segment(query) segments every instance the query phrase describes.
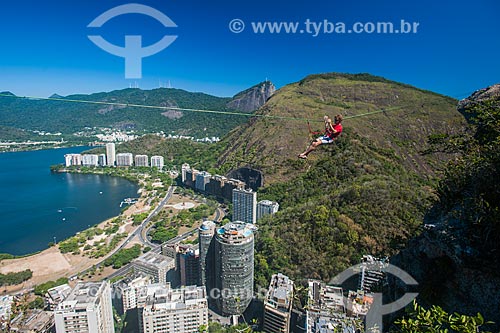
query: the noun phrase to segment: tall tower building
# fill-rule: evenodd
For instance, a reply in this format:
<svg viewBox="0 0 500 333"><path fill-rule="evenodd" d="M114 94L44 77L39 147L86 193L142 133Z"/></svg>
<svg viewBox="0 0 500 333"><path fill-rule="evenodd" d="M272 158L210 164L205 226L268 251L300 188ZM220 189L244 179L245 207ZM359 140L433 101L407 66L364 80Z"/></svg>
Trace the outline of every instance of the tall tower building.
<svg viewBox="0 0 500 333"><path fill-rule="evenodd" d="M246 223L250 223L255 224L257 219L257 193L251 190L239 189L233 189L232 199L233 207L233 221L242 221Z"/></svg>
<svg viewBox="0 0 500 333"><path fill-rule="evenodd" d="M293 281L283 274L279 273L272 276L268 291L264 303L264 316L263 331L269 333L288 333L290 329L290 321L293 298Z"/></svg>
<svg viewBox="0 0 500 333"><path fill-rule="evenodd" d="M214 252L214 237L216 224L212 221L204 221L198 230L199 248L200 278L200 285L207 286L207 290L210 290L213 286L213 277L214 259L215 261Z"/></svg>
<svg viewBox="0 0 500 333"><path fill-rule="evenodd" d="M257 207L257 221L264 217L262 216L275 214L279 209L279 204L276 202L271 201L267 200L263 200L258 202Z"/></svg>
<svg viewBox="0 0 500 333"><path fill-rule="evenodd" d="M114 333L114 324L111 297L111 290L108 282L89 282L85 283L78 283L65 300L58 305L54 313L56 333L71 333L82 332L105 333Z"/></svg>
<svg viewBox="0 0 500 333"><path fill-rule="evenodd" d="M223 315L241 315L249 305L253 297L254 269L254 226L250 224L246 224L242 222L231 222L216 230L215 243L215 290L220 291L220 295L209 295L212 296L220 296L215 299L216 306L219 312Z"/></svg>
<svg viewBox="0 0 500 333"><path fill-rule="evenodd" d="M106 156L107 166L114 166L115 164L116 157L115 144L113 143L107 143L106 146Z"/></svg>

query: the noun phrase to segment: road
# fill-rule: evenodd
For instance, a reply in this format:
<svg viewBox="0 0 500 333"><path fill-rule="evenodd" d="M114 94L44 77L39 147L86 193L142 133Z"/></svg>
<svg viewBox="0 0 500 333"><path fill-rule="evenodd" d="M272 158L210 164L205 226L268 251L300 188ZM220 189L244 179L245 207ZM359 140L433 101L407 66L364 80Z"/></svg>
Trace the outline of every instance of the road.
<svg viewBox="0 0 500 333"><path fill-rule="evenodd" d="M151 247L151 251L153 251L157 253L161 253L162 246L157 244L151 243L144 235L148 229L145 229L151 218L155 216L168 201L172 195L174 190L173 186L171 186L166 196L160 203L156 209L146 218L138 229L134 233L130 235L120 248L126 245L130 239L138 235L141 242ZM197 229L193 229L175 237L169 240L162 244L162 245L179 243L185 239L190 237L199 231ZM112 279L112 278L125 275L127 272L131 270L131 266L132 265L128 264L123 267L108 276L107 279ZM225 217L224 209L217 207L215 212L214 221L219 222Z"/></svg>
<svg viewBox="0 0 500 333"><path fill-rule="evenodd" d="M164 206L170 199L176 187L170 186L167 193L154 210L148 216L134 232L128 235L124 242L119 246L106 255L103 259L94 265L80 272L79 274L85 274L89 271L96 267L100 267L106 259L110 257L117 252L125 247L135 236L139 236L139 240L144 244L152 248L161 247L152 243L148 240L143 238L143 230L154 216L156 216ZM111 275L113 275L118 272L116 272Z"/></svg>
<svg viewBox="0 0 500 333"><path fill-rule="evenodd" d="M131 239L137 235L142 243L152 248L158 246L155 244L151 243L147 237L146 232L147 234L147 228L145 228L154 216L156 216L170 199L172 196L175 189L175 186L170 186L166 195L155 209L141 224L139 228L137 228L135 232L130 235L127 241Z"/></svg>

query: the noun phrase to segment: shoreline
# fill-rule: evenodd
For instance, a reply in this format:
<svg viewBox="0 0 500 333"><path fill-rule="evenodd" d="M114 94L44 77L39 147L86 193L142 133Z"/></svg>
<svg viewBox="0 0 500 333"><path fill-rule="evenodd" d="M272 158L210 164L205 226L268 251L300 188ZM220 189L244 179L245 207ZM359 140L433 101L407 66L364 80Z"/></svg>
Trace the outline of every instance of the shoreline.
<svg viewBox="0 0 500 333"><path fill-rule="evenodd" d="M92 174L102 176L116 177L132 182L138 186L137 194L139 197L137 203L127 206L127 210L138 203L140 203L143 198L143 194L145 191L144 184L141 184L139 180L135 179L131 179L117 175L110 175L105 173L89 172L79 172L76 170L69 170L66 169L62 170L51 170L51 172L58 173ZM47 247L34 252L23 254L14 254L7 252L0 252L0 263L5 260L11 260L20 259L32 256L34 256L51 248L54 246L47 246ZM58 241L56 245L77 235L81 233L91 229L95 227L100 227L101 225L119 217L123 214L125 210L121 209L123 210L117 215L111 216L102 220L98 221L90 226L80 230L73 234L69 235L65 238Z"/></svg>
<svg viewBox="0 0 500 333"><path fill-rule="evenodd" d="M33 277L21 284L8 286L3 286L2 294L16 293L29 291L35 286L44 282L56 280L62 277L70 277L78 275L82 272L91 268L106 258L126 240L121 240L109 253L101 257L93 258L87 256L82 253L76 254L70 253L61 253L59 246L60 242L43 250L33 253L0 260L0 273L5 274L11 272L16 272L30 269L33 273ZM103 229L112 224L112 221L121 216L126 215L130 217L134 215L145 208L150 209L146 204L147 198L143 196L144 191L142 191L141 196L137 202L131 205L117 216L113 216L97 223L89 228L83 229L65 239L69 239L94 228L98 228ZM130 223L126 223L120 226L126 232L127 237L134 233L141 225L134 226ZM115 234L106 235L105 239L112 238ZM128 244L133 245L134 241ZM139 190L143 189L141 186Z"/></svg>
<svg viewBox="0 0 500 333"><path fill-rule="evenodd" d="M23 260L21 259L31 258L49 251L55 247L60 253L58 244L78 235L79 234L97 227L98 228L102 228L107 224L125 214L129 210L134 207L139 210L141 205L145 205L146 197L143 195L146 193L145 188L145 184L138 179L131 179L131 177L124 177L120 175L112 175L105 172L93 172L94 170L90 170L87 172L82 172L79 170L64 169L62 170L51 170L51 172L64 173L93 174L103 176L117 177L132 182L138 186L137 195L139 196L138 201L122 210L118 215L111 216L105 219L95 223L89 227L84 228L57 242L54 246L50 246L35 252L18 255L6 252L0 252L0 270L4 265L4 261ZM85 147L83 146L73 146L76 147ZM131 217L134 214L130 214Z"/></svg>
<svg viewBox="0 0 500 333"><path fill-rule="evenodd" d="M87 147L95 147L87 143L68 143L68 145L63 145L52 143L20 143L0 142L0 153L10 153L29 152L43 150L62 149L66 148ZM10 149L11 146L17 147L13 149Z"/></svg>

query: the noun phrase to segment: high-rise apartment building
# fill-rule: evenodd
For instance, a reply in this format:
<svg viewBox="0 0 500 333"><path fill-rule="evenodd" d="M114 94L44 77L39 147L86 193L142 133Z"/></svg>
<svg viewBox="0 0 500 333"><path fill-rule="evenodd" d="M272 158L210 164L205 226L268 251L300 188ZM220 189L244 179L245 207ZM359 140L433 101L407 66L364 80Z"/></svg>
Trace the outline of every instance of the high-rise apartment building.
<svg viewBox="0 0 500 333"><path fill-rule="evenodd" d="M180 282L182 286L198 285L200 278L200 272L199 251L200 250L185 246L179 246L179 254L178 252L179 262Z"/></svg>
<svg viewBox="0 0 500 333"><path fill-rule="evenodd" d="M293 298L293 281L286 276L279 273L272 276L268 291L264 303L264 314L263 331L269 333L288 333L290 329L290 321Z"/></svg>
<svg viewBox="0 0 500 333"><path fill-rule="evenodd" d="M184 287L180 289L172 289L168 285L151 285L144 287L144 291L145 297L143 306L140 310L140 331L146 333L167 333L171 332L180 333L198 333L201 325L208 325L208 305L204 288L194 286Z"/></svg>
<svg viewBox="0 0 500 333"><path fill-rule="evenodd" d="M234 189L232 197L233 209L233 221L242 221L242 222L255 224L257 219L257 193L251 190L239 189Z"/></svg>
<svg viewBox="0 0 500 333"><path fill-rule="evenodd" d="M195 187L198 191L205 192L205 188L208 183L210 182L211 174L205 171L202 171L196 175Z"/></svg>
<svg viewBox="0 0 500 333"><path fill-rule="evenodd" d="M85 154L83 155L82 156L82 165L85 166L98 166L98 155L94 154Z"/></svg>
<svg viewBox="0 0 500 333"><path fill-rule="evenodd" d="M65 300L57 306L54 317L55 321L56 333L75 333L79 332L106 333L114 333L114 325L110 287L108 282L89 282L85 283L78 283Z"/></svg>
<svg viewBox="0 0 500 333"><path fill-rule="evenodd" d="M216 225L213 221L209 221L207 220L202 223L198 230L199 250L200 275L200 280L199 284L203 286L208 286L208 288L213 288L214 260L215 260L214 253L214 237Z"/></svg>
<svg viewBox="0 0 500 333"><path fill-rule="evenodd" d="M123 284L119 289L122 295L122 300L123 312L133 309L137 307L138 297L139 290L143 287L149 285L151 281L150 276L140 274L131 279L124 280Z"/></svg>
<svg viewBox="0 0 500 333"><path fill-rule="evenodd" d="M107 143L106 146L106 156L107 166L115 166L116 154L115 148L115 144L113 143Z"/></svg>
<svg viewBox="0 0 500 333"><path fill-rule="evenodd" d="M150 251L138 258L133 260L131 264L133 268L136 273L143 273L152 277L152 280L156 283L166 284L168 278L168 274L175 271L175 260L171 258L165 256L154 252L155 251Z"/></svg>
<svg viewBox="0 0 500 333"><path fill-rule="evenodd" d="M80 154L66 154L65 156L64 154L65 160L65 165L66 167L73 166L78 166L82 165L82 155Z"/></svg>
<svg viewBox="0 0 500 333"><path fill-rule="evenodd" d="M104 154L99 154L98 157L98 165L101 166L105 166L106 164L106 155Z"/></svg>
<svg viewBox="0 0 500 333"><path fill-rule="evenodd" d="M241 315L249 305L253 297L254 267L254 234L255 226L251 224L247 224L240 222L231 222L216 230L215 243L215 290L220 292L220 295L209 295L216 297L215 302L218 311L223 315Z"/></svg>
<svg viewBox="0 0 500 333"><path fill-rule="evenodd" d="M279 209L279 204L276 202L271 201L267 200L263 200L258 202L257 207L257 221L263 217L263 216L275 214Z"/></svg>
<svg viewBox="0 0 500 333"><path fill-rule="evenodd" d="M147 167L149 166L149 162L148 157L147 155L135 155L134 160L134 165L137 167Z"/></svg>
<svg viewBox="0 0 500 333"><path fill-rule="evenodd" d="M132 153L118 153L120 154L116 154L116 166L122 167L126 167L134 165L133 164L133 157Z"/></svg>
<svg viewBox="0 0 500 333"><path fill-rule="evenodd" d="M155 167L159 169L157 170L162 170L164 166L164 157L162 156L152 156L151 159L151 167Z"/></svg>

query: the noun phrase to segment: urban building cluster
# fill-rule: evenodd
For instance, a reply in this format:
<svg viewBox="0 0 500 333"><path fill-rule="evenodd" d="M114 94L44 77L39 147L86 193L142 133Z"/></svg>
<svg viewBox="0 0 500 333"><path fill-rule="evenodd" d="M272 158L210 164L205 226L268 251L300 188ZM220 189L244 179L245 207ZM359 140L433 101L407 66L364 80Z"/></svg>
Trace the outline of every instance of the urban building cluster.
<svg viewBox="0 0 500 333"><path fill-rule="evenodd" d="M257 193L250 189L246 189L246 185L243 181L235 179L229 179L220 175L212 175L205 171L200 171L192 168L187 164L183 164L181 180L183 185L207 195L211 195L216 197L225 199L233 204L233 220L242 222L255 224L259 220L266 215L273 214L279 210L279 203L267 200L262 200L257 203Z"/></svg>
<svg viewBox="0 0 500 333"><path fill-rule="evenodd" d="M120 167L128 167L132 166L141 167L155 167L162 171L164 164L164 160L163 156L153 156L149 159L148 155L134 155L131 153L116 153L115 143L106 143L106 154L65 154L65 167L74 166L83 166L96 167L100 166L102 167L106 166L113 167L115 166Z"/></svg>
<svg viewBox="0 0 500 333"><path fill-rule="evenodd" d="M79 282L72 288L66 284L49 289L45 297L47 311L33 311L28 318L20 317L12 320L11 331L23 332L31 326L33 332L44 332L52 326L56 333L94 332L99 333L115 332L113 306L119 314L134 312L135 324L139 333L160 332L197 333L202 325L208 325L210 315L226 318L235 323L251 304L255 296L254 285L254 237L257 230L257 221L264 216L276 213L279 208L279 204L267 200L257 201L257 193L247 188L244 182L195 170L185 163L182 167L182 184L203 193L222 197L233 202L233 221L222 225L210 220L204 220L198 229L198 242L194 244L183 244L174 240L164 243L158 250L151 250L131 262L123 273L127 276L112 285L107 281L97 282ZM375 264L384 262L370 256L364 256L359 268L359 282L357 290L345 292L341 287L327 285L321 281L308 280L308 302L305 315L305 329L307 333L355 332L358 323L363 321L374 300L372 289L383 281L385 276L380 270L374 270ZM284 333L291 332L294 294L294 283L288 276L278 273L273 275L264 299L263 331L270 333ZM106 154L91 157L75 154L66 155L70 165L84 165L84 161L120 166L133 160L135 165L148 166L147 155L115 154L114 143L106 144ZM8 318L11 313L12 297L4 296L0 301L0 318Z"/></svg>
<svg viewBox="0 0 500 333"><path fill-rule="evenodd" d="M79 282L72 288L66 284L49 289L45 296L46 308L50 311L32 310L27 317L20 314L9 322L10 332L41 332L72 333L83 332L114 333L113 306L119 314L132 311L134 315L136 331L141 333L160 332L197 333L200 327L209 323L209 317L215 315L231 319L236 323L238 317L243 314L254 298L254 239L255 225L238 221L219 226L212 221L204 221L198 230L198 244L163 244L161 254L150 251L134 261L127 276L112 285L107 281L97 282ZM371 289L384 281L385 275L376 267L385 265L384 261L365 255L359 267L358 290L345 292L341 287L328 285L321 281L308 280L308 300L305 316L305 332L311 333L356 332L362 325L374 300L374 295ZM273 275L264 298L264 308L262 330L268 333L286 333L291 332L294 294L294 283L288 276L278 273ZM10 318L13 296L3 296L0 302L2 322Z"/></svg>
<svg viewBox="0 0 500 333"><path fill-rule="evenodd" d="M364 255L359 266L358 287L357 291L349 290L346 294L341 287L326 285L323 281L311 280L308 281L308 307L306 313L306 333L356 332L361 324L362 325L374 301L373 287L378 286L385 280L384 268L387 264L385 260L381 260L368 255Z"/></svg>

